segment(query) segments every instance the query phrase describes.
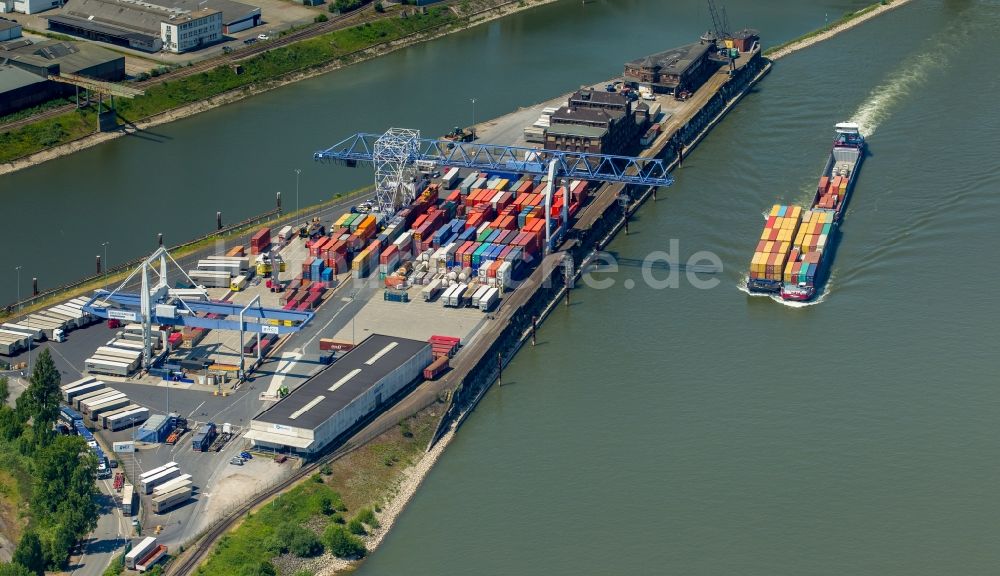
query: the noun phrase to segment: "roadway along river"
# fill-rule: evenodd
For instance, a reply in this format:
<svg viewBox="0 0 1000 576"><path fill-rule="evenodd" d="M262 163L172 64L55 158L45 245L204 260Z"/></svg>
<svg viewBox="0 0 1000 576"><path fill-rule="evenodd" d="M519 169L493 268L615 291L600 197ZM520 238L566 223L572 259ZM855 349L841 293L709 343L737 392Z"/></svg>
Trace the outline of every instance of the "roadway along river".
<svg viewBox="0 0 1000 576"><path fill-rule="evenodd" d="M583 288L542 327L538 346L521 352L445 453L387 539L358 572L371 575L564 574L990 574L1000 562L995 542L1000 406L995 367L997 269L990 257L1000 208L995 153L1000 143L1000 66L981 39L997 36L1000 20L991 2L929 0L905 7L783 61L686 161L674 186L640 211L629 235L609 247L624 257L640 259L677 241L682 258L704 249L718 254L725 268L715 289L698 289L682 277L679 287L653 291L636 268L622 268L608 290ZM230 221L270 207L275 189L294 203L294 168L301 167L302 204L366 183L370 172L312 165L308 154L355 131L407 125L435 134L472 120L471 97L479 120L619 72L623 60L687 41L709 26L703 2L572 1L551 5L155 130L148 140L122 140L0 179L8 220L6 263L52 283L89 271L102 241L111 239L113 260L145 251L160 230L173 242L211 228L218 208ZM819 305L791 309L738 290L767 208L776 201L804 202L828 153L833 123L854 117L868 130L871 150L849 209L828 293ZM728 1L729 21L761 28L768 44L793 37L866 2Z"/></svg>

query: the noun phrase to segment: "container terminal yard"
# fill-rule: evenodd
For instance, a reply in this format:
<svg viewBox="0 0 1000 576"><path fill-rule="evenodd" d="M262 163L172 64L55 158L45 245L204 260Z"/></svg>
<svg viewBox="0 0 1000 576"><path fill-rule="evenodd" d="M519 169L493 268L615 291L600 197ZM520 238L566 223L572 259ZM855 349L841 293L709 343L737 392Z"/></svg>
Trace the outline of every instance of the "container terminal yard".
<svg viewBox="0 0 1000 576"><path fill-rule="evenodd" d="M92 446L124 512L157 535L142 563L184 547L190 550L168 568L171 574L188 573L231 519L309 472L343 446L360 444L443 397L450 401L435 438L459 424L552 307L565 298L592 251L602 247L644 200L672 182L669 172L771 67L761 55L757 32L748 29L725 38L707 34L692 44L624 64L624 75L438 139L423 138L417 131L393 128L382 134L358 134L314 154L317 161L353 167L375 165L375 195L358 205L305 217L291 225L257 229L247 242L217 247L177 261L162 247L142 262L124 282L4 323L0 351L19 365L41 346L50 348L63 377L63 420L67 433L96 434Z"/></svg>

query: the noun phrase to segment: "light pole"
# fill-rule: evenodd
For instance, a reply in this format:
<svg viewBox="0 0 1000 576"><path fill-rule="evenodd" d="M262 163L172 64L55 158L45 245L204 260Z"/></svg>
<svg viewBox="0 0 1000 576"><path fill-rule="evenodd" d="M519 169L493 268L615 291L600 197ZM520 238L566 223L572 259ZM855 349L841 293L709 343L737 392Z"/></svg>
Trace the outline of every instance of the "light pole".
<svg viewBox="0 0 1000 576"><path fill-rule="evenodd" d="M18 310L18 314L20 314L21 308L20 284L20 273L23 266L19 266L21 265L15 267L17 274L17 296Z"/></svg>
<svg viewBox="0 0 1000 576"><path fill-rule="evenodd" d="M110 241L106 241L101 244L104 248L104 258L103 262L105 281L105 289L107 289L108 269L108 262L107 255L108 247L111 243Z"/></svg>
<svg viewBox="0 0 1000 576"><path fill-rule="evenodd" d="M472 139L474 142L476 138L475 134L476 118L476 113L475 109L476 97L471 99L473 113L472 134Z"/></svg>
<svg viewBox="0 0 1000 576"><path fill-rule="evenodd" d="M296 174L296 212L297 218L299 217L298 212L300 207L299 204L299 176L301 172L301 169L295 169L294 171Z"/></svg>

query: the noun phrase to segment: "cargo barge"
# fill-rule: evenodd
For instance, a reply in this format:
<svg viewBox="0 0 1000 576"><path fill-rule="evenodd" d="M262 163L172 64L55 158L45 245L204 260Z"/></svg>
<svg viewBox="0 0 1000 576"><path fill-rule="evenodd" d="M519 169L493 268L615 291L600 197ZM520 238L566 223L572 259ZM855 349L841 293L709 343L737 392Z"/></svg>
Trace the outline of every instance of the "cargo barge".
<svg viewBox="0 0 1000 576"><path fill-rule="evenodd" d="M832 259L831 240L843 217L849 197L855 184L859 168L865 154L866 143L857 123L843 122L836 125L836 138L809 208L805 210L798 206L774 205L766 217L765 225L752 259L746 283L750 293L776 294L785 301L804 302L811 300L816 296L823 272L827 270Z"/></svg>

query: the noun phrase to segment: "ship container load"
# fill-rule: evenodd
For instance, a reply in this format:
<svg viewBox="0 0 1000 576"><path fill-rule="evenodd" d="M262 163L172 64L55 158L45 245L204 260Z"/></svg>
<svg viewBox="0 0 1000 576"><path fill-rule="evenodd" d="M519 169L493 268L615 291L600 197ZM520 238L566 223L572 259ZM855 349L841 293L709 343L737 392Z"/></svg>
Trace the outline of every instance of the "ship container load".
<svg viewBox="0 0 1000 576"><path fill-rule="evenodd" d="M95 422L99 420L101 414L123 408L129 405L131 401L125 396L109 399L93 405L88 413L90 420Z"/></svg>
<svg viewBox="0 0 1000 576"><path fill-rule="evenodd" d="M129 377L136 367L134 363L113 359L104 358L99 356L94 356L85 360L85 369L90 373L124 377Z"/></svg>
<svg viewBox="0 0 1000 576"><path fill-rule="evenodd" d="M40 329L23 325L19 323L5 323L0 325L0 329L12 332L20 333L31 336L36 341L40 341L44 339L45 335Z"/></svg>
<svg viewBox="0 0 1000 576"><path fill-rule="evenodd" d="M100 387L75 395L72 400L68 402L75 410L80 410L82 401L98 396L107 394L111 392L117 392L109 388L102 382Z"/></svg>
<svg viewBox="0 0 1000 576"><path fill-rule="evenodd" d="M122 494L122 514L126 516L132 516L135 511L134 507L135 499L135 495L134 486L130 483L126 482L123 487Z"/></svg>
<svg viewBox="0 0 1000 576"><path fill-rule="evenodd" d="M231 264L238 264L240 271L245 272L251 270L250 261L252 260L248 257L244 256L237 257L235 256L209 255L203 260L199 261L199 268L201 268L200 263L204 261L223 262Z"/></svg>
<svg viewBox="0 0 1000 576"><path fill-rule="evenodd" d="M143 407L139 407L125 412L119 412L110 417L104 418L104 428L112 431L116 431L130 428L147 420L149 416L149 409Z"/></svg>
<svg viewBox="0 0 1000 576"><path fill-rule="evenodd" d="M165 464L147 471L140 473L139 478L140 482L144 480L152 477L157 475L162 472L178 466L179 465L175 462L172 461Z"/></svg>
<svg viewBox="0 0 1000 576"><path fill-rule="evenodd" d="M143 494L151 494L155 487L168 481L180 476L180 469L175 466L162 471L157 474L141 479L140 488Z"/></svg>
<svg viewBox="0 0 1000 576"><path fill-rule="evenodd" d="M166 556L168 549L166 545L159 544L143 558L136 562L136 570L141 573L149 570L155 566L155 564Z"/></svg>
<svg viewBox="0 0 1000 576"><path fill-rule="evenodd" d="M95 404L111 399L126 396L122 392L108 387L103 393L85 398L81 397L76 404L76 408L83 413L86 414L90 408Z"/></svg>
<svg viewBox="0 0 1000 576"><path fill-rule="evenodd" d="M60 388L64 401L67 401L73 396L67 397L67 394L73 389L87 384L96 382L96 378L89 376L84 376L84 377L69 383L61 385Z"/></svg>
<svg viewBox="0 0 1000 576"><path fill-rule="evenodd" d="M182 474L173 479L156 486L153 491L153 495L154 497L166 494L180 488L186 487L192 484L192 474Z"/></svg>
<svg viewBox="0 0 1000 576"><path fill-rule="evenodd" d="M858 124L844 121L835 126L835 138L830 155L822 172L810 207L806 210L797 209L795 230L789 239L783 239L780 249L785 251L785 258L779 262L778 258L766 259L761 254L763 249L774 249L773 245L763 246L765 240L771 241L767 225L752 259L747 285L751 292L777 293L785 301L808 301L815 297L824 269L829 267L830 253L828 248L845 212L845 208L857 179L858 169L866 154L866 143ZM768 220L769 226L775 212L773 208Z"/></svg>
<svg viewBox="0 0 1000 576"><path fill-rule="evenodd" d="M156 548L157 544L156 538L152 537L146 537L138 543L134 545L130 551L125 555L124 560L125 567L132 570L136 569L136 563Z"/></svg>
<svg viewBox="0 0 1000 576"><path fill-rule="evenodd" d="M187 486L175 490L169 493L152 498L152 511L156 514L162 514L179 505L187 501L191 498L193 491L192 486Z"/></svg>

